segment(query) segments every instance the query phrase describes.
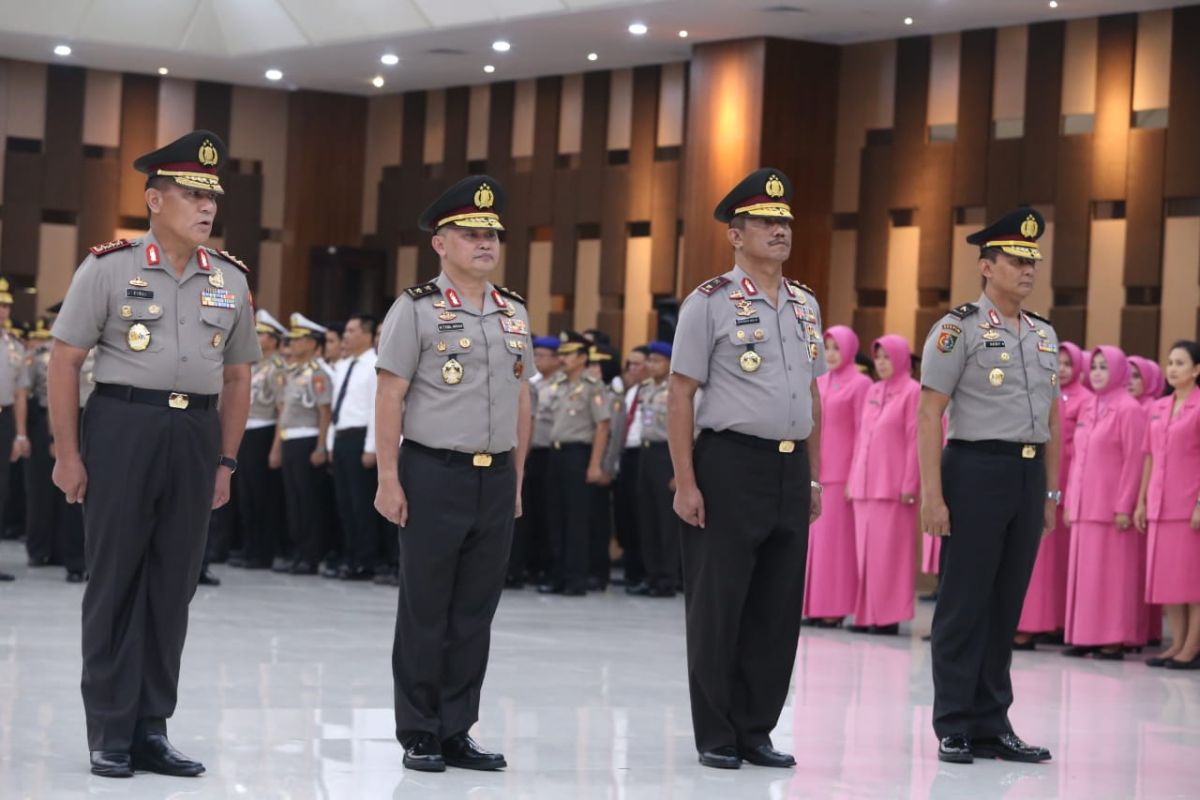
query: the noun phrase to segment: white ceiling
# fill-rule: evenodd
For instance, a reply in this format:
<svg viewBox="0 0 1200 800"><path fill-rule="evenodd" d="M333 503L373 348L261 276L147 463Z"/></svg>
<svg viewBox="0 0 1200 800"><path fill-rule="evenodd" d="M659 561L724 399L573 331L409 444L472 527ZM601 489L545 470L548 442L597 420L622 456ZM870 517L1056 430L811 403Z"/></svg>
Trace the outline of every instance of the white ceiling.
<svg viewBox="0 0 1200 800"><path fill-rule="evenodd" d="M1047 0L559 0L40 0L0 0L0 55L11 58L74 64L94 68L151 73L164 66L176 77L369 94L685 60L693 43L760 35L840 43L1184 5L1183 0L1060 0L1058 9L1049 9ZM490 42L502 36L513 44L509 53L493 53ZM651 32L638 38L627 33L629 23L647 23ZM394 51L402 61L392 68L379 64L380 54ZM284 80L275 85L263 77L268 67L283 70ZM52 47L66 43L74 49L69 58L55 58ZM383 90L370 85L375 74L386 78ZM485 63L497 67L492 75L483 74ZM586 61L587 52L599 53L597 62ZM687 40L678 37L680 28L690 31ZM904 16L914 17L914 25L905 26Z"/></svg>

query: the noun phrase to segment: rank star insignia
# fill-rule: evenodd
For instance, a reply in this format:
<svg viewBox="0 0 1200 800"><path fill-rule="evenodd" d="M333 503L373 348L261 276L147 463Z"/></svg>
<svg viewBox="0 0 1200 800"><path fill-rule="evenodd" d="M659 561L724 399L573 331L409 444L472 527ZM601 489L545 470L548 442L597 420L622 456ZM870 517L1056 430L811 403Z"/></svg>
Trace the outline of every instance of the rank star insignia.
<svg viewBox="0 0 1200 800"><path fill-rule="evenodd" d="M446 301L439 300L432 303L433 307L440 309L445 309L447 306Z"/></svg>
<svg viewBox="0 0 1200 800"><path fill-rule="evenodd" d="M729 294L729 299L737 301L745 299L745 295L740 291L734 291Z"/></svg>

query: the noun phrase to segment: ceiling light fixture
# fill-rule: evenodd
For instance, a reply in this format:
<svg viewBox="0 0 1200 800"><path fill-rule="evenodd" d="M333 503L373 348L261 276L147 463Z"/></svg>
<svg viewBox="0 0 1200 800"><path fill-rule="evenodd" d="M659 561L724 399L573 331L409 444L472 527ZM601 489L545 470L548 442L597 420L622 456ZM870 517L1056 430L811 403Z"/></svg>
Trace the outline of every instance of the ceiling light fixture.
<svg viewBox="0 0 1200 800"><path fill-rule="evenodd" d="M278 81L282 79L283 75L281 70L272 68L265 71L265 77L269 80L274 81Z"/></svg>
<svg viewBox="0 0 1200 800"><path fill-rule="evenodd" d="M165 76L169 74L169 69L166 67L161 67L157 69L159 76Z"/></svg>
<svg viewBox="0 0 1200 800"><path fill-rule="evenodd" d="M381 63L387 66L394 66L398 64L399 58L395 53L385 53L380 58Z"/></svg>
<svg viewBox="0 0 1200 800"><path fill-rule="evenodd" d="M904 25L909 26L913 25L914 21L915 20L911 17L906 17L904 20Z"/></svg>
<svg viewBox="0 0 1200 800"><path fill-rule="evenodd" d="M385 81L382 75L378 75L373 78L371 82L374 87L379 88L383 88Z"/></svg>
<svg viewBox="0 0 1200 800"><path fill-rule="evenodd" d="M637 35L645 35L648 31L648 27L642 23L634 23L629 25L628 30L630 34Z"/></svg>
<svg viewBox="0 0 1200 800"><path fill-rule="evenodd" d="M497 40L492 43L492 49L497 52L503 53L508 52L511 48L511 44L505 40Z"/></svg>
<svg viewBox="0 0 1200 800"><path fill-rule="evenodd" d="M483 67L484 72L490 74L495 72L495 66L488 64Z"/></svg>
<svg viewBox="0 0 1200 800"><path fill-rule="evenodd" d="M598 60L598 53L592 52L587 54L587 60L593 62Z"/></svg>
<svg viewBox="0 0 1200 800"><path fill-rule="evenodd" d="M53 51L55 55L63 57L71 55L72 51L72 47L62 44L54 47Z"/></svg>
<svg viewBox="0 0 1200 800"><path fill-rule="evenodd" d="M680 30L678 34L679 38L688 38L689 34L690 33L686 30Z"/></svg>
<svg viewBox="0 0 1200 800"><path fill-rule="evenodd" d="M1049 5L1050 9L1054 9L1058 8L1058 4L1057 0L1050 0Z"/></svg>

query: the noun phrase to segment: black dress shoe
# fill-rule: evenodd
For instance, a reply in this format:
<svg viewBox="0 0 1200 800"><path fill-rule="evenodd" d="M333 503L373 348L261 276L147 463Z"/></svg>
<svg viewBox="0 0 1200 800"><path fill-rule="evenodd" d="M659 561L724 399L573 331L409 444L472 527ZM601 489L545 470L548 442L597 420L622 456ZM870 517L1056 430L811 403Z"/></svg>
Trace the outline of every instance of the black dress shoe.
<svg viewBox="0 0 1200 800"><path fill-rule="evenodd" d="M971 742L964 734L953 734L940 739L938 751L938 758L941 762L967 764L973 763L974 757Z"/></svg>
<svg viewBox="0 0 1200 800"><path fill-rule="evenodd" d="M554 583L546 583L538 586L536 591L540 594L559 594L563 591L561 585Z"/></svg>
<svg viewBox="0 0 1200 800"><path fill-rule="evenodd" d="M639 582L635 584L627 585L625 589L626 594L637 596L649 596L652 591L652 587L647 583L643 582Z"/></svg>
<svg viewBox="0 0 1200 800"><path fill-rule="evenodd" d="M282 557L277 557L271 563L270 568L272 572L284 574L290 573L294 562Z"/></svg>
<svg viewBox="0 0 1200 800"><path fill-rule="evenodd" d="M28 558L27 565L32 568L37 568L49 566L51 562L51 558L42 556L34 557L32 556Z"/></svg>
<svg viewBox="0 0 1200 800"><path fill-rule="evenodd" d="M289 574L298 575L316 575L318 570L316 566L308 562L302 561L293 562L288 570Z"/></svg>
<svg viewBox="0 0 1200 800"><path fill-rule="evenodd" d="M938 598L938 594L936 591L928 594L924 594L919 596L918 598L920 602L936 603Z"/></svg>
<svg viewBox="0 0 1200 800"><path fill-rule="evenodd" d="M9 574L0 572L0 582L10 582L15 580L13 576Z"/></svg>
<svg viewBox="0 0 1200 800"><path fill-rule="evenodd" d="M336 566L328 563L322 566L321 566L319 570L321 577L328 579L338 579L341 575L341 566Z"/></svg>
<svg viewBox="0 0 1200 800"><path fill-rule="evenodd" d="M66 582L71 583L81 583L86 581L86 574L81 571L68 571L66 575Z"/></svg>
<svg viewBox="0 0 1200 800"><path fill-rule="evenodd" d="M853 633L870 633L870 626L860 625L852 625L846 626L846 630Z"/></svg>
<svg viewBox="0 0 1200 800"><path fill-rule="evenodd" d="M660 598L673 598L676 596L676 592L672 587L660 586L652 589L649 593L649 597Z"/></svg>
<svg viewBox="0 0 1200 800"><path fill-rule="evenodd" d="M373 582L375 585L395 587L399 587L399 579L397 573L393 571L386 571L375 575Z"/></svg>
<svg viewBox="0 0 1200 800"><path fill-rule="evenodd" d="M724 746L707 751L699 752L699 763L706 767L731 770L741 768L741 758L734 746Z"/></svg>
<svg viewBox="0 0 1200 800"><path fill-rule="evenodd" d="M1200 654L1198 656L1186 661L1182 661L1176 658L1168 659L1164 665L1166 669L1173 670L1200 670Z"/></svg>
<svg viewBox="0 0 1200 800"><path fill-rule="evenodd" d="M1119 649L1111 651L1101 650L1095 650L1092 654L1092 658L1095 660L1112 661L1120 661L1124 659L1124 650L1119 648Z"/></svg>
<svg viewBox="0 0 1200 800"><path fill-rule="evenodd" d="M371 581L374 577L374 570L366 567L352 567L345 565L339 569L338 576L340 580L355 581Z"/></svg>
<svg viewBox="0 0 1200 800"><path fill-rule="evenodd" d="M871 626L868 632L873 635L898 635L899 631L899 623L893 623L893 624L881 626Z"/></svg>
<svg viewBox="0 0 1200 800"><path fill-rule="evenodd" d="M483 771L492 771L508 767L503 754L489 752L482 749L465 733L461 733L448 739L442 743L442 751L446 765L459 768Z"/></svg>
<svg viewBox="0 0 1200 800"><path fill-rule="evenodd" d="M1035 763L1051 759L1051 753L1045 748L1028 745L1013 733L1005 733L995 737L987 737L974 739L971 743L975 756L982 758L992 758L1008 761Z"/></svg>
<svg viewBox="0 0 1200 800"><path fill-rule="evenodd" d="M1036 651L1036 641L1032 638L1027 640L1022 642L1014 641L1012 647L1014 651Z"/></svg>
<svg viewBox="0 0 1200 800"><path fill-rule="evenodd" d="M1169 659L1159 656L1151 657L1145 660L1145 666L1157 668L1164 667Z"/></svg>
<svg viewBox="0 0 1200 800"><path fill-rule="evenodd" d="M131 761L131 755L127 752L94 750L90 752L91 773L100 777L115 778L131 778L134 774Z"/></svg>
<svg viewBox="0 0 1200 800"><path fill-rule="evenodd" d="M606 590L608 585L606 581L602 579L594 577L589 577L586 584L586 589L589 591L601 592Z"/></svg>
<svg viewBox="0 0 1200 800"><path fill-rule="evenodd" d="M820 629L837 629L842 627L843 623L842 619L831 620L820 618L813 621L813 626Z"/></svg>
<svg viewBox="0 0 1200 800"><path fill-rule="evenodd" d="M134 744L131 751L133 769L179 777L197 777L206 771L202 763L188 758L173 747L164 734L147 734Z"/></svg>
<svg viewBox="0 0 1200 800"><path fill-rule="evenodd" d="M1072 646L1063 651L1062 654L1067 657L1078 658L1082 658L1092 653L1097 648L1082 646Z"/></svg>
<svg viewBox="0 0 1200 800"><path fill-rule="evenodd" d="M742 759L751 764L764 767L786 768L795 766L796 762L792 755L776 750L771 745L765 744L753 748L741 750L739 754Z"/></svg>
<svg viewBox="0 0 1200 800"><path fill-rule="evenodd" d="M581 587L569 587L563 588L559 594L566 597L581 597L586 595L587 591Z"/></svg>
<svg viewBox="0 0 1200 800"><path fill-rule="evenodd" d="M520 590L525 588L525 580L514 576L505 578L504 588Z"/></svg>
<svg viewBox="0 0 1200 800"><path fill-rule="evenodd" d="M1043 634L1041 637L1041 642L1050 645L1064 645L1064 631L1054 631L1056 632Z"/></svg>
<svg viewBox="0 0 1200 800"><path fill-rule="evenodd" d="M206 567L202 571L199 577L199 585L210 586L219 586L221 582L210 569Z"/></svg>
<svg viewBox="0 0 1200 800"><path fill-rule="evenodd" d="M421 733L412 737L406 745L403 763L405 768L425 772L444 772L446 768L446 763L443 757L441 745L436 736L431 733Z"/></svg>

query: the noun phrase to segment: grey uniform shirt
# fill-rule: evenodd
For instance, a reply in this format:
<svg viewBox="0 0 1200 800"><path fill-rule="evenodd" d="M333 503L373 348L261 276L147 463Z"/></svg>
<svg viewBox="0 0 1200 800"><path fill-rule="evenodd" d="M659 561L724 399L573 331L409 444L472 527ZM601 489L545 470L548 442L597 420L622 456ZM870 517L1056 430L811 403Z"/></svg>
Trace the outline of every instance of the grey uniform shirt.
<svg viewBox="0 0 1200 800"><path fill-rule="evenodd" d="M552 441L559 444L580 443L592 444L597 426L610 418L610 393L605 385L583 374L573 382L563 373L550 386L550 397L552 421L551 436Z"/></svg>
<svg viewBox="0 0 1200 800"><path fill-rule="evenodd" d="M253 366L251 374L251 405L249 415L249 420L272 423L276 421L277 405L281 398L281 390L285 379L286 363L279 354L274 353L270 356L262 359Z"/></svg>
<svg viewBox="0 0 1200 800"><path fill-rule="evenodd" d="M4 332L0 341L0 406L6 407L13 405L17 390L29 389L29 373L25 361L25 354L21 344L12 336Z"/></svg>
<svg viewBox="0 0 1200 800"><path fill-rule="evenodd" d="M284 378L281 410L278 425L283 430L298 428L310 428L315 429L319 427L320 407L332 405L332 381L330 375L318 361L314 360L292 367L282 374Z"/></svg>
<svg viewBox="0 0 1200 800"><path fill-rule="evenodd" d="M217 394L222 390L224 366L256 362L261 356L246 276L236 265L210 248L199 247L189 260L182 277L178 278L152 233L123 245L115 243L94 248L76 272L52 331L55 338L80 349L97 348L94 371L95 382L201 394Z"/></svg>
<svg viewBox="0 0 1200 800"><path fill-rule="evenodd" d="M931 330L924 345L921 368L921 385L950 397L948 416L948 438L972 441L995 440L1024 443L1045 443L1050 439L1049 416L1052 404L1058 396L1058 339L1051 324L1024 311L1020 316L1020 332L1014 330L984 294L974 306L962 306L941 319Z"/></svg>
<svg viewBox="0 0 1200 800"><path fill-rule="evenodd" d="M813 428L812 381L827 371L820 310L814 296L794 282L780 280L777 307L772 307L765 294L739 266L730 271L701 285L686 298L680 311L672 355L672 372L699 381L703 390L697 402L696 424L699 429L727 430L771 440L800 440L808 438ZM757 371L744 371L740 359L751 349L762 359Z"/></svg>
<svg viewBox="0 0 1200 800"><path fill-rule="evenodd" d="M519 388L532 364L532 348L527 311L522 303L487 284L483 309L475 309L443 272L433 283L407 290L390 309L382 327L376 367L409 381L403 417L403 437L428 447L471 453L499 453L513 450L517 444Z"/></svg>
<svg viewBox="0 0 1200 800"><path fill-rule="evenodd" d="M26 356L28 372L28 383L31 400L44 409L48 409L48 369L50 357L50 347L48 343L41 343Z"/></svg>
<svg viewBox="0 0 1200 800"><path fill-rule="evenodd" d="M551 433L553 422L552 410L550 404L551 394L549 390L558 374L531 384L531 397L534 415L531 447L540 448L550 447L552 443Z"/></svg>
<svg viewBox="0 0 1200 800"><path fill-rule="evenodd" d="M668 380L657 384L651 379L642 383L639 395L639 413L641 421L641 438L643 442L663 443L668 441L667 420Z"/></svg>

